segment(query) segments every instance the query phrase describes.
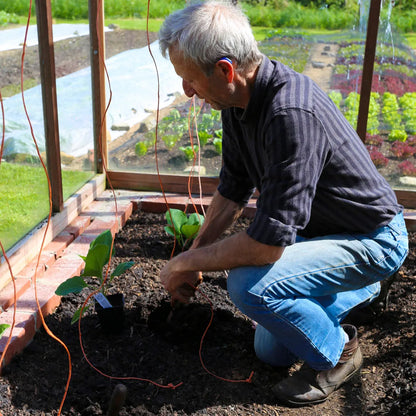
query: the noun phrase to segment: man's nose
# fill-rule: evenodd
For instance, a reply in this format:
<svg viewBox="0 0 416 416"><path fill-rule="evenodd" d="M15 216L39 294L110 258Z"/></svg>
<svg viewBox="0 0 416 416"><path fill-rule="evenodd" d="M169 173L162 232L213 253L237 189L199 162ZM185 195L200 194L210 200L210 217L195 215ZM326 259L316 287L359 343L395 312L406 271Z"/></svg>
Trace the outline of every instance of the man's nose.
<svg viewBox="0 0 416 416"><path fill-rule="evenodd" d="M183 80L182 85L183 83L183 89L186 95L191 98L192 97L196 94L196 92L187 81Z"/></svg>

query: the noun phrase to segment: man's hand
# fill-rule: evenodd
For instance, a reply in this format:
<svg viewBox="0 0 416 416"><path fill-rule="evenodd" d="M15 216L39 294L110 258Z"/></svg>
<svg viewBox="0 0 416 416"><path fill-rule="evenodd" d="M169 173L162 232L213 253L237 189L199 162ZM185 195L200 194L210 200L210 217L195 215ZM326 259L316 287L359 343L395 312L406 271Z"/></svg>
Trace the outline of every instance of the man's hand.
<svg viewBox="0 0 416 416"><path fill-rule="evenodd" d="M160 274L160 278L161 282L167 291L171 294L173 303L176 301L187 304L194 295L196 287L202 282L202 273L193 271L181 271L175 270L176 258L175 258L168 262L162 270Z"/></svg>

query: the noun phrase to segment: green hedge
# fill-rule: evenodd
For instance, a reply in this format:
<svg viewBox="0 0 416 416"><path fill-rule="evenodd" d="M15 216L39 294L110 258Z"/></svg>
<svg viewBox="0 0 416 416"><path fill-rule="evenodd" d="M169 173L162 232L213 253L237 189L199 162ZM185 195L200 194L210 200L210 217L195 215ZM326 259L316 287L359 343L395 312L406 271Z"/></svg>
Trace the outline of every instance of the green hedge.
<svg viewBox="0 0 416 416"><path fill-rule="evenodd" d="M143 0L104 0L105 15L109 17L147 17L147 1ZM71 20L88 18L88 0L51 0L53 17L58 18ZM150 17L163 17L175 10L185 5L185 0L151 0L150 5ZM27 16L30 0L0 0L0 10L10 13L14 13L21 16ZM33 0L32 7L32 13L35 13L35 0Z"/></svg>
<svg viewBox="0 0 416 416"><path fill-rule="evenodd" d="M248 15L252 25L276 28L292 27L297 28L308 28L332 30L341 29L352 29L357 22L358 16L358 7L349 6L344 8L331 7L327 8L305 7L294 0L290 1L270 0L265 6L261 0L244 0L242 4ZM104 4L106 17L132 17L143 18L147 16L147 0L105 0ZM51 0L53 17L70 20L88 18L88 0ZM416 31L416 20L413 11L395 7L393 11L391 20L394 28L398 31L404 33ZM150 18L160 18L185 5L185 0L150 0ZM29 0L0 0L0 11L23 16L28 15ZM33 0L33 14L35 1Z"/></svg>
<svg viewBox="0 0 416 416"><path fill-rule="evenodd" d="M305 8L298 4L290 4L287 7L274 10L266 7L257 7L249 5L243 5L246 11L252 25L257 26L265 26L275 28L282 28L286 27L299 28L328 29L326 30L345 29L351 29L356 21L356 17L353 12L348 10L328 9L324 9L320 10L312 8Z"/></svg>

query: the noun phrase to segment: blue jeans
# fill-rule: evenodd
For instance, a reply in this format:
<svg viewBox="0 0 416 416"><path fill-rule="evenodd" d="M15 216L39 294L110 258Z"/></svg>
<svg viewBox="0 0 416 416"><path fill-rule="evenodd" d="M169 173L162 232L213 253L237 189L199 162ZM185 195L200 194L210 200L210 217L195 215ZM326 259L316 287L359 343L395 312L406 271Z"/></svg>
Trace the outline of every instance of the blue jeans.
<svg viewBox="0 0 416 416"><path fill-rule="evenodd" d="M240 267L230 271L227 282L230 298L241 311L256 322L255 345L256 354L262 360L274 366L289 366L299 359L306 361L315 370L324 370L332 368L337 364L345 344L344 332L340 324L350 311L358 305L371 302L380 292L380 281L390 276L399 269L408 252L408 236L403 216L400 212L388 225L367 234L342 234L306 239L300 237L294 245L286 247L281 258L274 264L258 267Z"/></svg>

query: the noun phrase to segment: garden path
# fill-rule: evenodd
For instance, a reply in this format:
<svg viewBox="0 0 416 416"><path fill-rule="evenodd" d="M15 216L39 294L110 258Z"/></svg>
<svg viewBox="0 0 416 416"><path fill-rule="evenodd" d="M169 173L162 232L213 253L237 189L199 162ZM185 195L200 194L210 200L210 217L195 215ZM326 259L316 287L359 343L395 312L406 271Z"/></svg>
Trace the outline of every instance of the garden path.
<svg viewBox="0 0 416 416"><path fill-rule="evenodd" d="M334 65L339 47L337 44L327 43L315 43L311 49L309 58L303 73L313 79L323 90L327 92L330 90L331 80Z"/></svg>

